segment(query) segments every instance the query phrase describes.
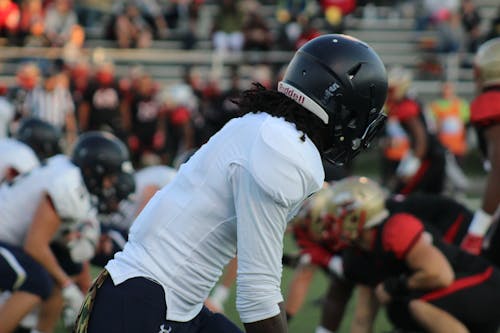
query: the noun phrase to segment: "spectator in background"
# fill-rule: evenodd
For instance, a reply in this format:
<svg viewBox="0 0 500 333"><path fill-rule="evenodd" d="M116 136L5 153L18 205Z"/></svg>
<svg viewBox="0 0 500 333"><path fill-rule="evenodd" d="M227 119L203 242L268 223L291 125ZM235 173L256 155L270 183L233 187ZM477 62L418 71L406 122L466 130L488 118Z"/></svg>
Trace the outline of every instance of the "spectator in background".
<svg viewBox="0 0 500 333"><path fill-rule="evenodd" d="M259 7L257 3L253 8L249 8L245 16L246 16L242 28L244 39L243 50L247 51L251 50L256 51L266 51L270 50L273 42L273 36L269 26L264 18L259 12Z"/></svg>
<svg viewBox="0 0 500 333"><path fill-rule="evenodd" d="M487 34L485 39L487 40L492 39L498 37L500 37L500 6L498 6L497 12L495 16L494 18L493 16L491 23L490 28Z"/></svg>
<svg viewBox="0 0 500 333"><path fill-rule="evenodd" d="M163 148L165 143L165 126L164 113L160 112L161 105L156 97L157 88L150 74L144 73L137 79L136 89L134 89L128 117L126 123L129 132L128 141L128 145L131 152L131 158L133 163L138 167L145 164L142 158L148 155L159 155Z"/></svg>
<svg viewBox="0 0 500 333"><path fill-rule="evenodd" d="M132 2L126 2L121 13L116 18L114 25L114 34L120 48L146 48L151 46L153 35L151 27L143 17L137 5Z"/></svg>
<svg viewBox="0 0 500 333"><path fill-rule="evenodd" d="M65 45L70 40L73 29L78 23L76 14L74 11L70 0L55 0L47 9L44 25L45 25L45 36L49 46L56 46L60 47Z"/></svg>
<svg viewBox="0 0 500 333"><path fill-rule="evenodd" d="M123 139L125 138L124 125L124 118L127 114L127 100L122 99L122 93L118 86L115 76L115 72L114 65L108 61L97 65L96 73L94 78L89 84L84 94L83 100L79 107L78 111L79 125L82 132L90 130L105 130L113 133Z"/></svg>
<svg viewBox="0 0 500 333"><path fill-rule="evenodd" d="M212 31L212 40L213 46L216 51L241 51L244 43L244 36L242 32L244 14L242 10L240 1L227 0L223 0L213 21L214 25Z"/></svg>
<svg viewBox="0 0 500 333"><path fill-rule="evenodd" d="M197 41L197 30L196 32L199 16L199 12L205 0L189 0L187 1L171 1L166 5L167 7L164 12L166 21L169 28L174 29L180 34L184 49L192 49L195 45Z"/></svg>
<svg viewBox="0 0 500 333"><path fill-rule="evenodd" d="M17 37L19 45L40 46L44 45L44 36L43 38L44 30L45 12L43 6L42 0L22 0L20 8L20 23Z"/></svg>
<svg viewBox="0 0 500 333"><path fill-rule="evenodd" d="M313 23L316 22L307 16L300 16L297 20L300 27L301 31L294 44L295 49L298 49L308 41L317 37L321 35L321 31Z"/></svg>
<svg viewBox="0 0 500 333"><path fill-rule="evenodd" d="M68 78L62 72L53 72L47 76L42 86L37 87L29 93L24 103L24 115L41 119L51 124L60 130L65 133L66 144L69 148L75 142L77 135L77 127L75 113L75 109L69 89L69 85Z"/></svg>
<svg viewBox="0 0 500 333"><path fill-rule="evenodd" d="M326 21L329 25L331 30L336 33L342 33L344 29L344 20L345 16L353 12L357 5L356 0L320 0L319 2Z"/></svg>
<svg viewBox="0 0 500 333"><path fill-rule="evenodd" d="M475 4L473 0L463 0L460 8L462 25L465 31L467 40L466 41L466 51L474 53L477 49L477 48L481 41L481 21L482 19L478 9Z"/></svg>
<svg viewBox="0 0 500 333"><path fill-rule="evenodd" d="M457 11L453 10L442 10L437 14L436 21L436 26L438 33L438 42L436 50L437 52L448 53L455 53L460 50L462 35L461 37L460 20L460 16Z"/></svg>
<svg viewBox="0 0 500 333"><path fill-rule="evenodd" d="M302 31L302 27L300 23L303 19L304 15L307 20L313 13L310 7L315 7L317 1L305 0L282 0L278 2L278 7L276 13L276 18L279 24L277 40L280 49L296 50L296 41L299 37Z"/></svg>
<svg viewBox="0 0 500 333"><path fill-rule="evenodd" d="M164 17L165 5L160 2L162 1L154 0L135 0L134 2L140 10L142 16L149 24L153 30L153 34L154 38L161 39L166 39L169 35L169 27Z"/></svg>
<svg viewBox="0 0 500 333"><path fill-rule="evenodd" d="M17 33L19 25L20 15L20 11L18 5L14 1L8 0L0 0L0 37L7 38L11 43Z"/></svg>

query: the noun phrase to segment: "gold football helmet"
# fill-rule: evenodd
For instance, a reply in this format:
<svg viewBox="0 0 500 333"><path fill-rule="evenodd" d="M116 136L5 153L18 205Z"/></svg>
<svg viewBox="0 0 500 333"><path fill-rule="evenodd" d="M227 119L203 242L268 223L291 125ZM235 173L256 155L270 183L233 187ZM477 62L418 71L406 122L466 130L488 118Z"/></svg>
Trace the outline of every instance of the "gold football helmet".
<svg viewBox="0 0 500 333"><path fill-rule="evenodd" d="M386 195L383 189L375 182L365 177L356 177L352 176L344 179L334 184L331 191L330 203L328 209L329 214L335 221L335 227L340 238L348 242L354 242L358 240L363 229L368 229L381 223L389 214L385 206Z"/></svg>
<svg viewBox="0 0 500 333"><path fill-rule="evenodd" d="M482 88L493 85L497 85L500 84L500 37L489 40L482 44L477 51L475 56L474 63L476 80L480 86Z"/></svg>

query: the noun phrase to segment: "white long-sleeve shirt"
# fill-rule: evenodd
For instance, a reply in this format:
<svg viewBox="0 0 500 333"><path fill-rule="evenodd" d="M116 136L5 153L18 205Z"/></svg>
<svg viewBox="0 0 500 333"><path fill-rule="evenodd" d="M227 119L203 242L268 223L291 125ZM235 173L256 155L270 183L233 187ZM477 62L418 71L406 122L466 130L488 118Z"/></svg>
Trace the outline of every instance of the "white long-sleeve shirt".
<svg viewBox="0 0 500 333"><path fill-rule="evenodd" d="M304 199L321 188L324 178L324 173L319 152L310 139L301 140L302 133L296 130L295 125L261 112L232 120L203 146L196 153L188 162L181 167L176 177L153 197L132 225L127 244L106 266L116 285L132 277L142 276L158 282L164 288L167 307L166 319L177 321L188 321L197 315L209 293L222 273L224 267L233 256L238 255L237 306L242 322L254 322L277 315L280 311L277 304L283 300L280 289L282 265L283 238L286 224L296 212Z"/></svg>
<svg viewBox="0 0 500 333"><path fill-rule="evenodd" d="M16 177L13 182L3 183L0 187L0 240L16 246L22 246L30 226L34 219L39 202L45 195L49 195L56 212L63 223L59 231L61 232L67 229L76 230L85 224L96 231L92 240L96 244L99 232L95 210L91 203L91 197L85 186L80 169L72 163L66 155L57 155L50 158L42 165L33 169L29 172Z"/></svg>

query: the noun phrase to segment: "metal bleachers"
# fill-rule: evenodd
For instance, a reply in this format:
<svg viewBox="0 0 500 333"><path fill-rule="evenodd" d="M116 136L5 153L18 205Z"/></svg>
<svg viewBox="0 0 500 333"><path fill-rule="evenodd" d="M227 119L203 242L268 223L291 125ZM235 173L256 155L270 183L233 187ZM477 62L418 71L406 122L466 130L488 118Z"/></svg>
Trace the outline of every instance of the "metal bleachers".
<svg viewBox="0 0 500 333"><path fill-rule="evenodd" d="M150 49L117 49L114 41L107 40L99 33L100 27L90 29L83 53L89 58L97 48L103 51L108 58L114 61L119 75L126 74L130 67L136 64L143 65L158 81L166 83L181 80L187 67L196 66L202 75L207 76L212 75L216 72L223 88L229 84L232 66L238 65L243 76L243 81L250 80L254 63L266 63L278 68L288 62L293 54L289 51L274 50L269 52L245 52L222 54L213 52L209 33L213 18L218 8L209 0L201 11L197 29L198 33L198 40L193 50L182 50L182 34L174 31L168 40L155 41ZM413 70L416 78L414 88L424 98L433 98L438 91L440 78L421 78L419 64L428 54L420 48L419 41L414 30L415 18L402 15L390 15L395 9L378 7L378 11L386 14L364 19L359 15L347 18L345 33L355 36L369 43L379 54L388 67L395 65L403 65ZM22 60L39 57L53 59L61 56L61 50L53 48L28 48L2 47L0 54L0 78L8 83L12 81L17 67ZM471 68L460 66L460 62L473 56L465 54L460 57L432 54L445 68L445 76L456 80L458 93L469 99L474 93L474 87ZM477 0L486 25L496 13L498 5L497 0ZM276 29L275 15L276 5L263 5L261 12L273 23L272 28ZM436 34L432 31L426 31L424 36L432 39Z"/></svg>

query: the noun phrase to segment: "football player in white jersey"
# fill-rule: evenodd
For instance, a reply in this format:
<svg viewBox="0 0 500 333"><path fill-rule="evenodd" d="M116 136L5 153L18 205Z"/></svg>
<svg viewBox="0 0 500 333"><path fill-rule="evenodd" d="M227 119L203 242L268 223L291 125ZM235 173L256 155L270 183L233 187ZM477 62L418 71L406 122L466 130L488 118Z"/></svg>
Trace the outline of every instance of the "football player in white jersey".
<svg viewBox="0 0 500 333"><path fill-rule="evenodd" d="M126 147L115 137L107 133L89 132L81 136L75 146L71 158L64 155L57 155L46 160L44 164L16 178L11 182L3 184L0 189L0 289L9 291L13 294L0 309L0 332L7 333L12 332L24 316L38 304L42 304L37 329L41 332L52 332L59 317L64 302L66 320L73 321L83 299L81 292L58 262L51 248L52 243L62 243L66 245L72 260L77 263L89 259L93 254L99 235L99 228L93 203L94 197L102 202L111 201L115 194L116 180L119 174L130 171L131 166Z"/></svg>
<svg viewBox="0 0 500 333"><path fill-rule="evenodd" d="M13 138L0 138L0 183L11 180L18 175L28 172L39 165L39 161L34 151L27 145Z"/></svg>
<svg viewBox="0 0 500 333"><path fill-rule="evenodd" d="M125 247L110 260L91 288L77 321L76 333L122 333L124 327L131 332L226 332L242 332L222 314L210 312L203 304L221 274L224 267L236 254L238 259L236 306L247 333L285 333L287 328L280 285L282 268L283 238L287 223L297 211L303 200L323 186L324 177L321 156L338 163L345 163L369 144L385 117L380 111L387 95L387 81L385 67L376 53L365 43L346 35L323 35L304 44L295 54L276 92L256 83L255 88L243 93L238 102L242 116L230 121L181 166L175 178L152 198L133 223Z"/></svg>
<svg viewBox="0 0 500 333"><path fill-rule="evenodd" d="M131 177L124 173L125 179L120 179L120 187L123 194L118 196L125 198L119 202L118 212L109 214L100 220L101 224L101 235L98 248L95 256L92 260L92 264L103 267L113 256L117 251L122 250L127 238L128 232L131 225L134 220L154 194L170 182L177 173L176 169L167 166L158 165L146 167L136 172Z"/></svg>

